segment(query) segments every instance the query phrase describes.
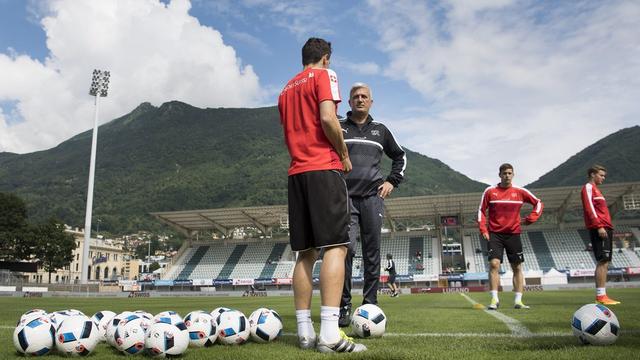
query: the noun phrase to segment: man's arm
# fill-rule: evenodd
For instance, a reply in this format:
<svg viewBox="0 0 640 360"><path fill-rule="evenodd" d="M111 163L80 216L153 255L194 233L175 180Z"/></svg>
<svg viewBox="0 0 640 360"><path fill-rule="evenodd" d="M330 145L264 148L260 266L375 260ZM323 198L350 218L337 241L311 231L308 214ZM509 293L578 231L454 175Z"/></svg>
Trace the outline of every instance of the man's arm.
<svg viewBox="0 0 640 360"><path fill-rule="evenodd" d="M334 102L330 100L325 100L320 103L320 115L321 125L324 133L338 154L343 164L343 170L345 173L351 171L352 167L349 157L348 150L343 138L342 130L336 115L336 106Z"/></svg>
<svg viewBox="0 0 640 360"><path fill-rule="evenodd" d="M477 220L479 229L484 239L488 241L489 239L489 233L486 224L486 216L485 216L489 203L487 197L489 187L483 193L479 207L478 212Z"/></svg>
<svg viewBox="0 0 640 360"><path fill-rule="evenodd" d="M388 157L392 160L391 170L389 176L387 176L386 181L390 183L393 187L397 187L404 180L404 173L407 163L406 154L402 147L398 144L393 135L385 126L385 134L383 150Z"/></svg>
<svg viewBox="0 0 640 360"><path fill-rule="evenodd" d="M525 218L525 224L528 225L536 222L542 214L544 206L541 200L533 195L532 193L527 190L523 188L522 190L524 201L529 203L533 205L533 209L531 213Z"/></svg>

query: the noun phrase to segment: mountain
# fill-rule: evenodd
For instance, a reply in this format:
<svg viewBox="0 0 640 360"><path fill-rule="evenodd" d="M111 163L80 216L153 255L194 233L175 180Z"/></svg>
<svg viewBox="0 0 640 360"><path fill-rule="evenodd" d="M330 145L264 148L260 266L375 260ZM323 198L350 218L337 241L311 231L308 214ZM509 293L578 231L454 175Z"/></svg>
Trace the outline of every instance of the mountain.
<svg viewBox="0 0 640 360"><path fill-rule="evenodd" d="M640 126L634 126L623 129L609 135L584 149L570 158L565 162L527 186L533 188L581 185L587 181L587 169L594 164L600 164L608 168L606 183L640 181Z"/></svg>
<svg viewBox="0 0 640 360"><path fill-rule="evenodd" d="M160 224L149 216L148 212L243 206L287 204L287 170L289 162L276 107L249 109L200 109L181 102L173 101L157 107L145 102L128 114L99 127L95 180L93 220L100 219L100 229L114 233L159 228ZM27 154L0 153L0 191L17 193L27 203L30 219L35 221L54 216L73 226L82 226L84 219L92 131L86 131L50 149ZM392 196L403 196L481 191L486 186L453 170L438 160L407 150L408 162L405 181ZM388 160L383 166L390 167Z"/></svg>

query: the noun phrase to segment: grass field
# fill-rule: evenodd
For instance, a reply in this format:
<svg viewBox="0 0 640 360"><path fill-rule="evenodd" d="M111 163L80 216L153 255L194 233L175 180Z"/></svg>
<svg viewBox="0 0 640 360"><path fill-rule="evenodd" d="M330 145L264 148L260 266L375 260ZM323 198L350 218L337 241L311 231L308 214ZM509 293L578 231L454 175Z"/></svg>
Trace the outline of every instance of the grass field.
<svg viewBox="0 0 640 360"><path fill-rule="evenodd" d="M509 359L640 359L640 289L610 289L611 296L622 301L621 305L612 308L621 323L621 335L614 345L606 347L583 346L572 336L570 322L573 312L581 306L592 301L594 292L585 290L534 292L526 293L524 301L533 307L528 310L515 310L508 306L512 303L512 293L500 294L503 307L499 312L515 320L520 330L514 332L501 320L482 310L473 309L470 300L486 304L488 295L484 293L470 293L465 296L458 294L403 295L397 298L379 297L380 305L388 316L387 331L383 338L362 340L370 350L365 353L335 355L341 358L366 359ZM324 359L328 356L312 351L303 351L297 348L296 325L292 297L237 298L233 297L181 297L177 298L107 298L0 298L0 359L15 359L20 357L13 347L12 338L13 329L21 314L32 308L42 308L49 312L70 308L80 309L89 316L100 310L124 311L142 309L154 314L166 310L174 310L184 316L190 311L200 309L209 311L218 306L234 307L248 315L258 307L272 307L282 315L284 326L284 336L273 343L267 344L248 343L241 346L228 346L216 345L210 348L190 349L183 355L182 359ZM122 359L127 358L103 343L89 356L93 359ZM315 298L312 312L317 331L319 327L319 299ZM52 353L48 359L58 359L63 357ZM355 297L356 304L362 299Z"/></svg>

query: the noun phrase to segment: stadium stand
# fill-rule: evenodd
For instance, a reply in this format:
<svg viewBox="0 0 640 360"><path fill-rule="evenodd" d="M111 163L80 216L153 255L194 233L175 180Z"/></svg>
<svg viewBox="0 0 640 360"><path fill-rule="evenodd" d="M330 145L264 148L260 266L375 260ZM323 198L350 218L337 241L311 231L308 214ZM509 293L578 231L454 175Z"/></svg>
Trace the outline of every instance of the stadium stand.
<svg viewBox="0 0 640 360"><path fill-rule="evenodd" d="M288 245L289 244L283 243L276 243L271 251L267 260L267 264L265 265L260 273L259 278L265 279L266 278L272 278L281 260L284 259L283 255Z"/></svg>
<svg viewBox="0 0 640 360"><path fill-rule="evenodd" d="M217 277L217 279L229 279L231 274L245 251L248 245L244 244L240 245L236 245L236 246L228 258Z"/></svg>
<svg viewBox="0 0 640 360"><path fill-rule="evenodd" d="M188 279L191 274L195 268L199 263L208 250L209 250L210 246L199 246L185 265L181 272L177 275L176 279Z"/></svg>

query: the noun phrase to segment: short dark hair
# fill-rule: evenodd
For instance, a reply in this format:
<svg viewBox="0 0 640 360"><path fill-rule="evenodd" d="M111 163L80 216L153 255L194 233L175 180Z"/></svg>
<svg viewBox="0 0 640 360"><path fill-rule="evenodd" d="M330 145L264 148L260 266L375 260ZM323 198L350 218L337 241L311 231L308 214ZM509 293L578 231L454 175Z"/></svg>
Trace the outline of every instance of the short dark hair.
<svg viewBox="0 0 640 360"><path fill-rule="evenodd" d="M387 260L388 259L392 259L392 254L388 253L386 255Z"/></svg>
<svg viewBox="0 0 640 360"><path fill-rule="evenodd" d="M513 166L512 165L508 163L503 163L499 168L499 173L501 173L506 170L509 169L513 170Z"/></svg>
<svg viewBox="0 0 640 360"><path fill-rule="evenodd" d="M302 62L303 66L316 63L320 61L325 54L330 58L332 50L331 49L331 42L327 42L326 40L319 38L309 38L302 48Z"/></svg>
<svg viewBox="0 0 640 360"><path fill-rule="evenodd" d="M587 174L589 178L590 178L592 174L596 174L600 171L604 171L605 172L607 171L605 167L603 166L598 164L594 164L588 169Z"/></svg>

